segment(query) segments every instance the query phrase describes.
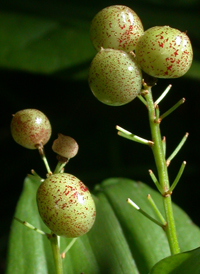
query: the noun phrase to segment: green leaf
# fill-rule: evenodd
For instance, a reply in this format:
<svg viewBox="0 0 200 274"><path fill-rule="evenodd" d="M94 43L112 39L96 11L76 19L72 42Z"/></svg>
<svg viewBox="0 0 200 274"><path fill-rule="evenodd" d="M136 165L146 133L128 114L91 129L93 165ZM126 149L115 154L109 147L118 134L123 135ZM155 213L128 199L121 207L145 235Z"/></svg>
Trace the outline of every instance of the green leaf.
<svg viewBox="0 0 200 274"><path fill-rule="evenodd" d="M0 65L5 68L23 70L33 72L49 74L54 73L71 68L68 72L71 77L82 69L84 64L88 69L89 63L95 53L95 52L89 38L89 21L82 19L81 23L77 18L73 17L72 16L70 24L62 23L57 20L50 19L43 17L32 16L24 14L16 13L0 12L0 23L2 27L0 31ZM77 26L78 21L80 22L81 28Z"/></svg>
<svg viewBox="0 0 200 274"><path fill-rule="evenodd" d="M93 195L96 204L97 212L97 217L94 226L89 233L79 238L67 254L63 262L64 268L64 273L71 274L79 273L96 274L102 273L107 274L147 274L156 263L170 255L167 239L163 230L147 219L125 202L128 197L135 202L144 210L154 217L155 215L147 200L146 195L150 193L162 212L162 199L159 194L149 187L141 182L137 183L129 179L117 178L106 180L95 188ZM53 260L49 241L46 236L43 236L13 220L10 236L8 255L8 265L6 274L16 273L25 274L33 274L37 273L46 274L54 274L54 269ZM16 209L15 216L30 223L46 232L49 232L48 228L44 225L38 213L36 202L36 192L39 185L39 182L31 177L25 179L24 188ZM200 246L200 231L198 227L194 225L190 219L178 206L174 205L177 227L178 236L180 243L181 251L191 250ZM63 251L71 239L61 238L61 251Z"/></svg>
<svg viewBox="0 0 200 274"><path fill-rule="evenodd" d="M185 274L191 273L194 274L199 274L200 272L200 265L199 261L200 255L200 248L197 248L197 249L187 252L182 253L172 256L166 258L161 261L155 265L150 273L151 274L161 274L159 273L166 274L180 274L178 273Z"/></svg>
<svg viewBox="0 0 200 274"><path fill-rule="evenodd" d="M89 35L90 22L97 12L108 5L107 1L102 1L98 9L96 3L77 0L72 2L60 0L54 1L43 0L15 1L8 0L0 4L1 9L0 16L0 68L28 71L32 73L53 74L72 79L87 79L87 73L89 65L96 52L93 47L90 40ZM146 7L144 3L134 3L131 1L127 1L126 5L135 10L138 15L141 19L146 30L155 25L169 25L182 31L187 31L193 45L195 62L187 76L194 79L199 79L200 64L198 60L199 52L199 28L194 28L194 25L198 26L200 21L199 14L197 10L189 11L186 9L180 9L178 13L176 7L168 9L153 4Z"/></svg>

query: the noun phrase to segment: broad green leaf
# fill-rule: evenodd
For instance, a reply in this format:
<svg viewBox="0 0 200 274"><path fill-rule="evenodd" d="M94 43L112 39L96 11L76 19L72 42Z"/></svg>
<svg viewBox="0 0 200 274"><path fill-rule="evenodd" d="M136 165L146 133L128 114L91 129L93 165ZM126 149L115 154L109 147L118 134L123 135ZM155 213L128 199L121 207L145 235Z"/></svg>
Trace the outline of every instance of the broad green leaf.
<svg viewBox="0 0 200 274"><path fill-rule="evenodd" d="M97 212L97 217L94 226L89 233L79 238L67 254L63 262L64 268L64 273L71 274L79 273L96 274L102 273L107 274L147 274L156 263L170 255L168 244L163 230L147 219L125 202L128 196L144 210L155 217L155 215L148 202L145 195L150 194L162 211L162 199L158 193L143 183L137 183L129 179L117 178L106 180L95 188L93 195L96 204ZM47 238L26 227L14 220L12 224L9 243L8 258L8 265L6 274L16 273L25 274L45 273L54 274L54 267L50 244ZM49 233L48 229L41 220L37 210L36 199L36 192L39 185L39 182L31 177L25 179L24 188L16 209L15 216L30 223L39 228ZM190 219L178 206L174 205L174 209L176 217L178 236L180 243L181 251L191 250L200 246L200 231L198 227L194 225ZM61 251L63 251L71 239L61 238Z"/></svg>
<svg viewBox="0 0 200 274"><path fill-rule="evenodd" d="M33 72L49 74L50 73L56 73L61 70L73 67L73 70L79 70L78 66L87 62L91 59L95 52L89 39L89 22L86 23L82 20L81 25L87 24L86 31L84 28L80 28L66 24L62 24L58 21L26 15L18 13L14 13L0 12L0 19L1 28L0 33L0 63L1 67L13 69L25 70Z"/></svg>
<svg viewBox="0 0 200 274"><path fill-rule="evenodd" d="M155 265L150 273L151 274L161 274L159 273L166 274L180 274L178 273L185 274L191 273L194 274L199 274L200 272L200 264L199 260L200 256L200 248L197 248L197 249L187 252L182 253L172 256L166 258L161 261Z"/></svg>

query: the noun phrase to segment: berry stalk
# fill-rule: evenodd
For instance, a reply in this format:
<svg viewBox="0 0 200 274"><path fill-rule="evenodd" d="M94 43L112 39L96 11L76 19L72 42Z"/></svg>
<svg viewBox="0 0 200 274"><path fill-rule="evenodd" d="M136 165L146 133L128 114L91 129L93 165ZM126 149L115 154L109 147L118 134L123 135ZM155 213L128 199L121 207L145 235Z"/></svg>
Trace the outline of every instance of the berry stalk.
<svg viewBox="0 0 200 274"><path fill-rule="evenodd" d="M158 175L158 179L162 190L163 196L163 201L167 224L166 229L165 229L169 244L171 252L171 254L176 254L180 252L177 236L174 217L171 198L171 193L169 193L170 186L169 181L167 166L164 152L163 148L161 135L160 130L160 125L157 121L156 116L155 104L152 96L151 87L145 86L145 98L147 102L149 119L151 131L152 139L153 143L152 150L154 157L157 169Z"/></svg>
<svg viewBox="0 0 200 274"><path fill-rule="evenodd" d="M55 266L55 273L58 274L63 274L62 258L61 257L59 245L58 238L60 236L55 235L57 234L52 233L50 239L51 244L53 253L54 260Z"/></svg>

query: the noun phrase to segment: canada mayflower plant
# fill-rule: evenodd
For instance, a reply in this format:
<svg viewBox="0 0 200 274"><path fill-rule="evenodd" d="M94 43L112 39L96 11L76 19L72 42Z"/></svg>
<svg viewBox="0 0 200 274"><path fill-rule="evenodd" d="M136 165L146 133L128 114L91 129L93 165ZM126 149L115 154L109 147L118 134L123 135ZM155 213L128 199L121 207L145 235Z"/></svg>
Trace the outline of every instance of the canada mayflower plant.
<svg viewBox="0 0 200 274"><path fill-rule="evenodd" d="M133 9L122 5L113 5L100 10L94 17L88 30L89 35L96 54L91 62L88 73L88 88L99 101L108 106L123 106L135 100L143 104L148 115L151 137L147 138L138 136L120 125L116 125L118 135L129 140L145 145L151 150L154 158L156 171L149 169L149 174L157 190L153 190L144 184L123 178L111 178L97 185L91 193L87 186L77 177L66 170L70 160L76 156L79 150L79 146L75 139L67 135L59 133L57 139L52 142L52 149L58 161L54 169L51 168L45 154L44 147L50 139L52 132L51 124L45 114L36 109L23 109L14 114L11 121L11 134L16 143L31 150L37 149L46 169L46 176L42 177L33 169L26 179L23 192L18 204L11 231L7 274L102 274L191 274L200 274L199 255L200 231L191 221L188 216L172 203L172 194L180 179L186 165L186 161L182 162L175 179L171 180L167 169L185 143L189 134L185 134L180 142L171 154L167 156L166 137L161 135L160 123L186 101L184 97L164 113L160 112L159 105L172 87L171 83L157 99L152 88L162 79L172 79L181 77L187 73L191 66L193 59L193 49L188 35L185 30L180 30L168 26L168 22L163 26L155 26L145 30L139 17ZM13 246L17 246L21 251L24 247L22 259ZM88 168L85 173L95 177L88 162ZM32 218L36 223L29 223L25 218ZM27 233L27 243L24 242L24 233ZM133 121L138 117L136 112L133 116ZM53 250L49 253L49 242ZM88 140L88 146L91 146L91 140ZM143 199L142 195L146 195L147 199ZM40 234L40 239L34 240ZM29 260L32 264L29 270ZM132 119L128 116L128 123ZM87 160L86 154L83 160Z"/></svg>

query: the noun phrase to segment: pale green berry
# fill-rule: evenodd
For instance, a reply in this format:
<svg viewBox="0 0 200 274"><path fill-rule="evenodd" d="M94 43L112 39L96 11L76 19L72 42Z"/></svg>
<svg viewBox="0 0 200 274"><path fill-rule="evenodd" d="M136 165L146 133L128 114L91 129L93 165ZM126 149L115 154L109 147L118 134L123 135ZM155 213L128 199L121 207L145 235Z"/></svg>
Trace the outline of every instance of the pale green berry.
<svg viewBox="0 0 200 274"><path fill-rule="evenodd" d="M11 133L13 138L17 143L26 148L31 149L36 149L38 145L44 145L47 143L51 136L51 125L48 119L45 114L40 111L36 109L24 109L14 114L11 123Z"/></svg>
<svg viewBox="0 0 200 274"><path fill-rule="evenodd" d="M89 71L89 75L88 79L90 88L96 98L103 103L109 105L114 106L118 106L126 104L130 102L140 93L142 85L142 76L141 71L137 63L133 54L118 50L110 49L101 49L96 55L93 60L90 67Z"/></svg>
<svg viewBox="0 0 200 274"><path fill-rule="evenodd" d="M137 60L143 71L150 75L154 77L161 78L177 78L183 76L189 69L192 63L193 57L193 52L191 43L189 38L186 33L170 27L168 26L156 26L147 30L140 38L136 46L135 52Z"/></svg>
<svg viewBox="0 0 200 274"><path fill-rule="evenodd" d="M71 238L78 237L88 232L92 227L94 223L96 214L95 204L91 194L87 188L78 178L73 175L66 173L60 173L49 176L40 186L37 192L37 203L39 212L42 219L49 229L54 233L60 236L63 236Z"/></svg>
<svg viewBox="0 0 200 274"><path fill-rule="evenodd" d="M122 50L128 52L134 50L137 42L139 38L144 32L143 26L139 17L133 10L128 7L120 5L110 6L105 8L98 13L93 19L91 23L90 32L90 38L94 47L98 51L102 48L109 48Z"/></svg>

